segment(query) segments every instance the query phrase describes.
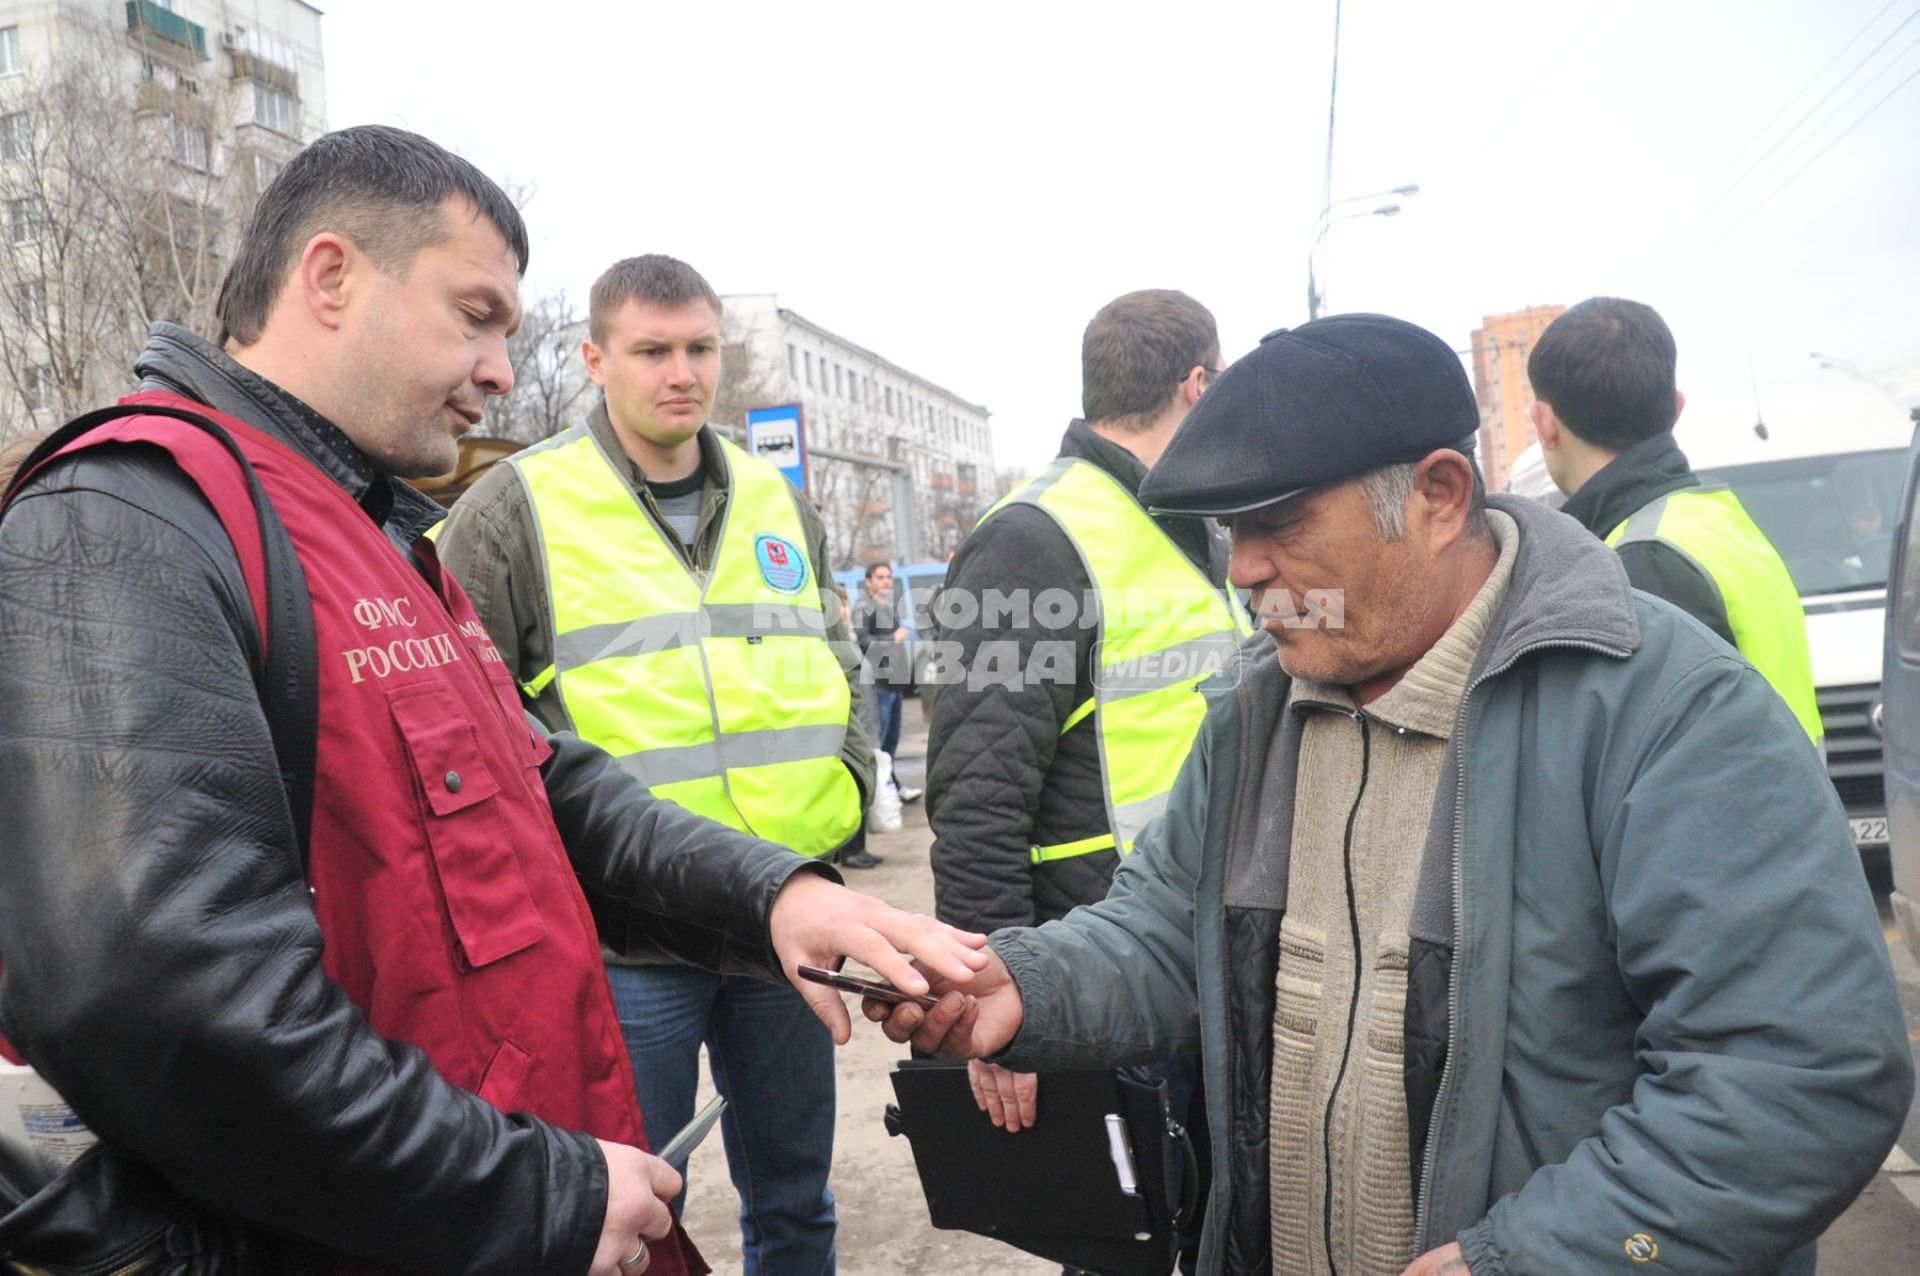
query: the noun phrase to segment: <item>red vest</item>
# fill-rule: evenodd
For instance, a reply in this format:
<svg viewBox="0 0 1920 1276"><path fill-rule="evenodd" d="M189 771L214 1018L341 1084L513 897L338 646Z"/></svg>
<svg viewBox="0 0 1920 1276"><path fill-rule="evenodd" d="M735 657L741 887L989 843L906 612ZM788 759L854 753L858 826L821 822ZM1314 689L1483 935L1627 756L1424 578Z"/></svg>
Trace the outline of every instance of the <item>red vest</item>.
<svg viewBox="0 0 1920 1276"><path fill-rule="evenodd" d="M348 494L307 459L247 424L179 396L147 391L122 402L191 408L225 426L247 456L297 550L311 598L318 658L319 715L308 884L325 941L324 966L382 1035L422 1048L444 1078L497 1106L612 1141L646 1147L633 1079L590 914L550 813L539 768L552 749L527 723L514 682L457 581L442 572L430 541L413 545L421 570L407 562ZM219 443L191 425L148 416L109 423L73 446L130 440L163 446L202 490L233 540L259 620L266 606L258 524L242 473ZM654 1244L651 1272L671 1276L708 1270L676 1225L675 1244Z"/></svg>

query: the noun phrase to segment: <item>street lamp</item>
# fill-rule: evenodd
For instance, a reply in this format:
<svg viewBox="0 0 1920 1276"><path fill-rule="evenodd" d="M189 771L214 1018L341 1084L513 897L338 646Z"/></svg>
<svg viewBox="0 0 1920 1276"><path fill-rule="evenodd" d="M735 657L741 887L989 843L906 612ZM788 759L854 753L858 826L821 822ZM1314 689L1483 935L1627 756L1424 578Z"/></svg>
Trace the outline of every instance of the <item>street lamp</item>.
<svg viewBox="0 0 1920 1276"><path fill-rule="evenodd" d="M1325 275L1315 267L1330 229L1341 222L1364 217L1393 217L1403 209L1401 203L1393 202L1370 209L1354 211L1331 217L1334 210L1351 205L1389 197L1409 198L1420 193L1417 184L1407 184L1387 190L1333 201L1322 208L1313 223L1308 256L1308 306L1310 319L1318 318L1325 300L1324 288L1319 285Z"/></svg>

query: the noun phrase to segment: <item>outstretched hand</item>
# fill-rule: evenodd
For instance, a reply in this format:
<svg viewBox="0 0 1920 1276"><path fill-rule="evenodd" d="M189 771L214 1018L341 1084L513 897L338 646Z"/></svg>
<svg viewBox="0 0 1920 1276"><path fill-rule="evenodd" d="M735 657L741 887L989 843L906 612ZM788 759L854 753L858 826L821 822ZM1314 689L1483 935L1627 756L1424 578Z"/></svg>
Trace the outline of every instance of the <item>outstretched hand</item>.
<svg viewBox="0 0 1920 1276"><path fill-rule="evenodd" d="M771 916L771 939L787 976L832 1033L836 1042L844 1045L851 1036L851 1019L839 992L799 978L796 968L803 963L835 968L843 957L858 961L895 986L916 995L930 991L929 974L944 988L965 988L988 963L985 936L953 928L924 915L907 912L834 883L810 871L795 872L776 897Z"/></svg>
<svg viewBox="0 0 1920 1276"><path fill-rule="evenodd" d="M1018 987L1001 958L987 949L985 966L963 984L934 977L930 988L941 997L938 1004L929 1010L912 1003L894 1005L869 999L862 1000L862 1014L880 1025L888 1038L945 1059L981 1058L1003 1049L1015 1036L1024 1018L1024 1007Z"/></svg>

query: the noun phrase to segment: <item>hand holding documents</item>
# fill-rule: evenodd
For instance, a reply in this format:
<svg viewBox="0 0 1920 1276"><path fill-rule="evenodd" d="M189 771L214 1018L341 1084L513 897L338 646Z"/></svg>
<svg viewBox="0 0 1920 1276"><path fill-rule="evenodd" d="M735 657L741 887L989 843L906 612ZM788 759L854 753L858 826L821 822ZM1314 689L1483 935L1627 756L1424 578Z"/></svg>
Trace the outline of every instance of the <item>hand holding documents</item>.
<svg viewBox="0 0 1920 1276"><path fill-rule="evenodd" d="M1184 1135L1169 1121L1164 1083L1139 1080L1125 1070L1046 1073L1043 1098L1031 1127L1015 1135L995 1126L977 1105L964 1067L911 1060L898 1065L892 1077L899 1107L888 1109L888 1130L909 1137L934 1226L979 1232L1051 1260L1121 1276L1164 1276L1174 1265L1179 1215L1172 1206L1170 1186L1176 1176L1188 1186L1197 1184L1197 1165L1177 1176L1176 1165L1191 1154Z"/></svg>

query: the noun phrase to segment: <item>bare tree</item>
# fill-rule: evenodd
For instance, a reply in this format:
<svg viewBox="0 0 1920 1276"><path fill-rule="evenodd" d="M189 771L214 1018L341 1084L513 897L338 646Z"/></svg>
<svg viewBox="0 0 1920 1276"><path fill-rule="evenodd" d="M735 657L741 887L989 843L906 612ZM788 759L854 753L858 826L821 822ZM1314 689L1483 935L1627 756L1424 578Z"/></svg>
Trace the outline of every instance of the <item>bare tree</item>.
<svg viewBox="0 0 1920 1276"><path fill-rule="evenodd" d="M242 224L256 196L245 156L224 141L235 101L227 76L194 74L159 53L146 57L138 39L77 7L62 13L59 56L0 87L0 371L11 390L9 409L0 412L0 436L56 422L122 393L150 323L165 319L208 333L232 228Z"/></svg>
<svg viewBox="0 0 1920 1276"><path fill-rule="evenodd" d="M826 528L832 571L864 566L876 545L888 552L893 538L884 516L872 512L891 489L889 472L881 467L815 456L811 462L812 497L821 512Z"/></svg>
<svg viewBox="0 0 1920 1276"><path fill-rule="evenodd" d="M520 327L507 343L515 379L511 392L488 402L484 434L521 443L535 443L583 420L593 389L579 349L586 334L586 323L564 289L554 289L527 297Z"/></svg>
<svg viewBox="0 0 1920 1276"><path fill-rule="evenodd" d="M748 410L781 402L784 386L777 367L760 355L748 341L735 338L726 332L723 319L722 374L709 415L712 422L738 428L743 439Z"/></svg>

